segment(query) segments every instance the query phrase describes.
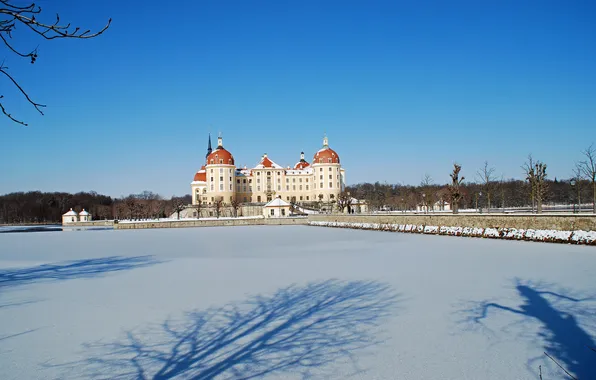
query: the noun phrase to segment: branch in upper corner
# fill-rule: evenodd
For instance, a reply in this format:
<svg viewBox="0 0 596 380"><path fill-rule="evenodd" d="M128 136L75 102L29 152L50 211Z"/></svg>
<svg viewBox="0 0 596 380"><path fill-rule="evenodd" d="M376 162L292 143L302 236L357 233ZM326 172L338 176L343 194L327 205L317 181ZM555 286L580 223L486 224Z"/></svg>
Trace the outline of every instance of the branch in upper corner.
<svg viewBox="0 0 596 380"><path fill-rule="evenodd" d="M21 6L14 4L16 0L0 0L0 38L9 51L22 58L29 58L32 64L37 61L38 53L37 47L29 52L24 51L14 46L13 39L13 32L17 29L16 25L24 25L31 31L47 40L62 38L87 39L96 37L104 33L111 25L112 19L110 18L105 26L93 34L89 29L83 30L79 27L71 27L70 23L63 25L60 24L60 17L57 13L54 23L47 23L39 21L35 18L42 13L42 8L34 3L29 5ZM34 107L42 116L44 114L40 108L46 106L32 100L27 93L11 75L6 72L7 67L0 63L0 72L8 78ZM0 105L3 113L10 119L15 122L23 125L27 125L26 123L13 117L10 113L7 112L3 104Z"/></svg>

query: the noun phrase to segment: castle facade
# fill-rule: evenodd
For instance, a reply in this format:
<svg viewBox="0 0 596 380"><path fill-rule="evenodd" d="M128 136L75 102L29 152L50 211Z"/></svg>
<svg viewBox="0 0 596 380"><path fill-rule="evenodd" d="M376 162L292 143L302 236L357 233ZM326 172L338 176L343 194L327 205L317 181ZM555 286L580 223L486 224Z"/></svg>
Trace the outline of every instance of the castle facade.
<svg viewBox="0 0 596 380"><path fill-rule="evenodd" d="M261 158L260 163L253 168L237 168L232 154L223 147L223 139L219 136L217 148L212 151L210 137L205 163L195 175L191 184L192 201L194 205L199 204L212 205L219 201L226 205L246 203L265 203L277 198L293 203L336 202L340 193L345 189L345 171L341 166L339 155L329 147L328 138L324 136L322 148L314 154L312 164L306 161L303 151L300 156L300 160L292 167L283 167L274 162L265 153Z"/></svg>

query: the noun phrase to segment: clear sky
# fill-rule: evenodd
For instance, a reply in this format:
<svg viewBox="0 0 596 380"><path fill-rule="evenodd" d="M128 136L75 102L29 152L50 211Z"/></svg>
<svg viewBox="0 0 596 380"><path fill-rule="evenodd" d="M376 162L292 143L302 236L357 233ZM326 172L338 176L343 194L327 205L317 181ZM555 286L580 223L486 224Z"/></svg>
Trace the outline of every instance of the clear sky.
<svg viewBox="0 0 596 380"><path fill-rule="evenodd" d="M41 117L3 80L1 89L10 112L30 123L25 128L0 117L0 194L15 191L95 191L115 196L151 190L167 196L189 193L190 180L204 162L208 132L223 134L225 147L235 155L237 166L256 165L263 152L282 166L294 165L303 149L309 161L321 146L324 132L341 158L349 184L366 181L418 184L426 172L438 183L446 183L453 161L463 164L462 174L471 180L486 159L503 177L522 177L520 167L529 153L549 164L549 177L568 178L581 150L596 141L596 4L593 0L463 1L333 1L329 0L265 1L201 1L41 0L48 21L58 11L62 19L97 30L111 17L114 23L104 35L94 40L41 42L19 27L14 42L25 49L40 45L38 61L34 66L4 50L5 63L34 99L48 106Z"/></svg>

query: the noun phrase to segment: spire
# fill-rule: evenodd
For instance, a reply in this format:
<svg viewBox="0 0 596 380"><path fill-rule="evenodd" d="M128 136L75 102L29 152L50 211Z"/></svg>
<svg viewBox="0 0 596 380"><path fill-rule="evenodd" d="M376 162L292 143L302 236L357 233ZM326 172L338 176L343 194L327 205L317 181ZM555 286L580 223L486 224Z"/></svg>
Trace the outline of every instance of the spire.
<svg viewBox="0 0 596 380"><path fill-rule="evenodd" d="M325 132L323 140L323 148L328 148L328 138Z"/></svg>
<svg viewBox="0 0 596 380"><path fill-rule="evenodd" d="M207 158L212 152L211 137L209 132L209 134L208 145L206 157Z"/></svg>
<svg viewBox="0 0 596 380"><path fill-rule="evenodd" d="M219 132L218 141L218 149L221 148L223 148L223 139L221 135L221 132Z"/></svg>
<svg viewBox="0 0 596 380"><path fill-rule="evenodd" d="M305 162L305 156L304 152L301 152L300 157L300 162Z"/></svg>

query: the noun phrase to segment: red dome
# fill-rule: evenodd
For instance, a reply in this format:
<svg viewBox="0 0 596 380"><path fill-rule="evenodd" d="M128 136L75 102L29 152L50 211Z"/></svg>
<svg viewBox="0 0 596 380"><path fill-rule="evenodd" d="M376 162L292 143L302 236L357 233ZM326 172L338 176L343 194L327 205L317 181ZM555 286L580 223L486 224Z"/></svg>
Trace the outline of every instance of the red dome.
<svg viewBox="0 0 596 380"><path fill-rule="evenodd" d="M207 156L207 165L215 164L234 165L234 159L231 153L222 147L219 147Z"/></svg>
<svg viewBox="0 0 596 380"><path fill-rule="evenodd" d="M296 164L294 168L296 170L302 170L310 166L311 165L307 162L305 161L301 161L297 163Z"/></svg>
<svg viewBox="0 0 596 380"><path fill-rule="evenodd" d="M326 147L317 152L314 156L313 160L313 164L327 164L331 163L335 164L339 164L340 162L339 156L337 154L333 149Z"/></svg>
<svg viewBox="0 0 596 380"><path fill-rule="evenodd" d="M200 170L195 174L193 181L201 181L206 182L206 173L205 166L202 166Z"/></svg>

